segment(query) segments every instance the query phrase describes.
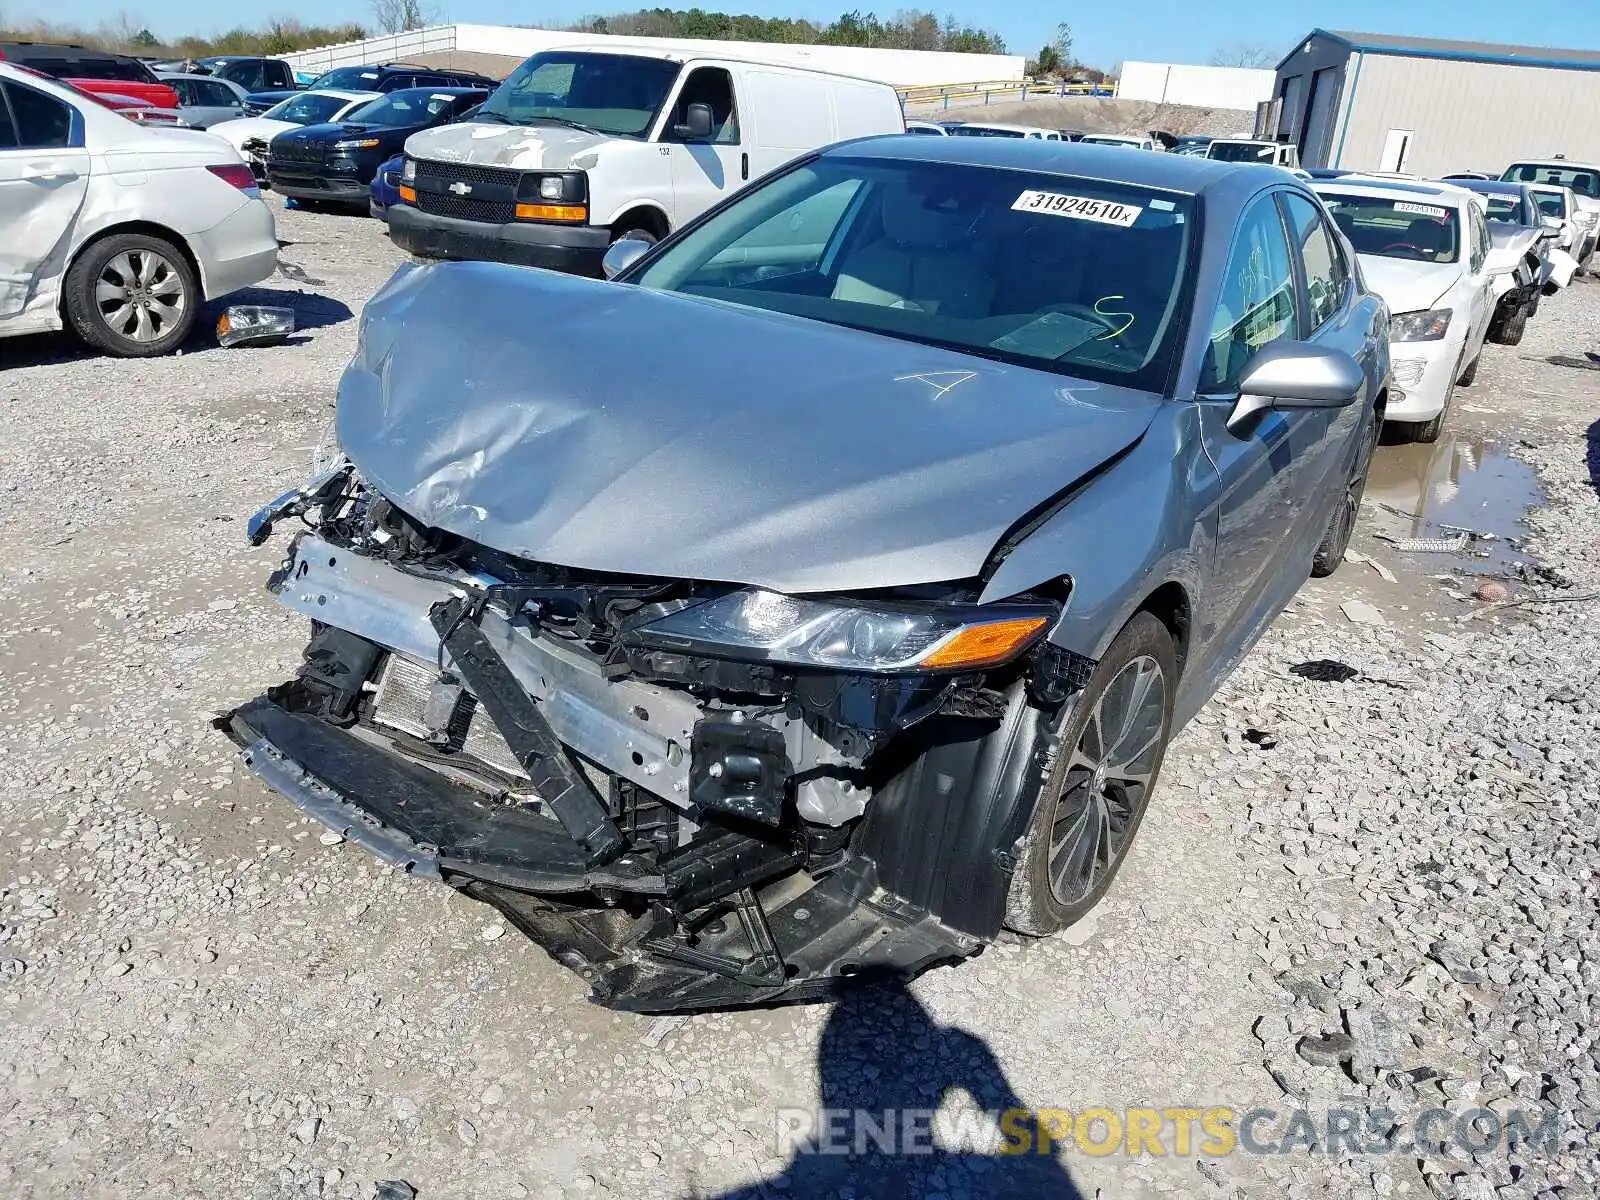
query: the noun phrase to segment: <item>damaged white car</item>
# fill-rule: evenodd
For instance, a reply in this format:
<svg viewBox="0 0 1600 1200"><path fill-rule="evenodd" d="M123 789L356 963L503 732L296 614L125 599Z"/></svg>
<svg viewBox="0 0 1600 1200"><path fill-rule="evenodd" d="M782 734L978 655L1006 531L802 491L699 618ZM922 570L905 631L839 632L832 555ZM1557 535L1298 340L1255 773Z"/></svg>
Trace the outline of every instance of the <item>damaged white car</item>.
<svg viewBox="0 0 1600 1200"><path fill-rule="evenodd" d="M899 137L850 142L804 158L655 248L624 242L608 255L612 283L480 262L403 269L370 304L337 404L340 453L250 521L254 541L291 516L306 521L269 587L313 628L300 675L219 719L256 774L310 814L387 860L491 903L617 1008L657 1011L818 998L851 978L916 970L977 952L1004 927L1039 935L1074 922L1105 895L1144 817L1166 746L1308 577L1336 569L1352 532L1388 391L1387 319L1310 190L1285 173L1169 155L1118 155L1002 139Z"/></svg>

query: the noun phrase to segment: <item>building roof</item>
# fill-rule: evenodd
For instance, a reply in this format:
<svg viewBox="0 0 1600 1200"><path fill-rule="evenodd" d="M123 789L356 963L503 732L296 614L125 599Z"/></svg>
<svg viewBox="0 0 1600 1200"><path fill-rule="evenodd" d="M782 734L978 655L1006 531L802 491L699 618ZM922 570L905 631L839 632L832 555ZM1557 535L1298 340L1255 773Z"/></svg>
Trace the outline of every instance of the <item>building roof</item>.
<svg viewBox="0 0 1600 1200"><path fill-rule="evenodd" d="M1279 69L1289 62L1309 38L1321 37L1342 45L1355 52L1410 57L1580 70L1600 70L1600 50L1573 50L1550 47L1501 44L1345 31L1332 31L1319 28L1296 44L1295 48L1279 63Z"/></svg>

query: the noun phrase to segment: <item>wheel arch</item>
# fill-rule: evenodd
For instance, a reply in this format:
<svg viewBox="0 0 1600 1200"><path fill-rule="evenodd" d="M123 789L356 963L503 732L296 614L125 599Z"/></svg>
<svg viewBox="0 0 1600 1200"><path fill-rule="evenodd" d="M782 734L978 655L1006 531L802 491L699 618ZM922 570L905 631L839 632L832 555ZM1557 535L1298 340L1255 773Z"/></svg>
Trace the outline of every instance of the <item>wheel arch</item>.
<svg viewBox="0 0 1600 1200"><path fill-rule="evenodd" d="M79 260L95 246L109 238L124 234L140 234L164 240L175 246L183 256L199 285L200 294L197 300L202 306L208 297L209 289L207 276L203 266L184 236L171 228L150 220L127 220L99 229L74 248L62 276L63 285L57 300L58 313L65 326L68 322L66 307L67 288L64 283Z"/></svg>
<svg viewBox="0 0 1600 1200"><path fill-rule="evenodd" d="M664 238L671 232L671 221L664 209L655 203L646 202L632 204L606 224L615 235L630 228L640 227L648 229L659 239Z"/></svg>

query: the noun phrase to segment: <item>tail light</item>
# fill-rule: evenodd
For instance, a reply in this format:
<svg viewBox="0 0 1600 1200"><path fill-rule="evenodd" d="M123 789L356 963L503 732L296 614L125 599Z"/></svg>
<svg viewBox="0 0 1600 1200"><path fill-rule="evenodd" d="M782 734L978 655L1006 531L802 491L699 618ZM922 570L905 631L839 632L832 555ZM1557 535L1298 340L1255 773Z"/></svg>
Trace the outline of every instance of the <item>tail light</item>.
<svg viewBox="0 0 1600 1200"><path fill-rule="evenodd" d="M219 178L242 191L254 193L258 191L258 185L252 170L244 163L221 165L209 165L206 169Z"/></svg>

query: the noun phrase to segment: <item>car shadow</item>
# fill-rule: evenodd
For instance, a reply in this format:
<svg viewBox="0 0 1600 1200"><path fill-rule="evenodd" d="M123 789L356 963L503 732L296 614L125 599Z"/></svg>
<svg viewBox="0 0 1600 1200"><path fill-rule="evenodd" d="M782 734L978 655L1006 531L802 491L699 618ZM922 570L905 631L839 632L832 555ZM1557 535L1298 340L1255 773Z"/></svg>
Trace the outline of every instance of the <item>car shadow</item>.
<svg viewBox="0 0 1600 1200"><path fill-rule="evenodd" d="M309 331L341 323L355 316L350 307L341 301L319 294L296 289L257 286L246 288L205 304L181 350L184 356L221 350L216 340L216 324L224 309L236 305L258 305L290 308L295 314L295 334L281 344L295 345L308 340L301 335ZM116 360L87 346L68 332L57 332L0 339L0 369L46 366L98 357L111 361Z"/></svg>
<svg viewBox="0 0 1600 1200"><path fill-rule="evenodd" d="M844 1188L874 1200L914 1200L935 1194L1002 1196L1010 1200L1082 1200L1082 1193L1053 1153L1040 1153L1031 1110L1020 1100L986 1041L957 1027L940 1025L900 980L884 980L855 987L841 995L827 1021L819 1042L820 1109L775 1111L780 1153L791 1155L780 1179L763 1181L722 1194L719 1200L767 1200L778 1191L798 1197L846 1194ZM988 1136L956 1136L954 1149L938 1145L929 1127L952 1128L965 1113L941 1109L951 1091L965 1091L973 1106L984 1112ZM1010 1138L1009 1153L1001 1153L995 1125Z"/></svg>

